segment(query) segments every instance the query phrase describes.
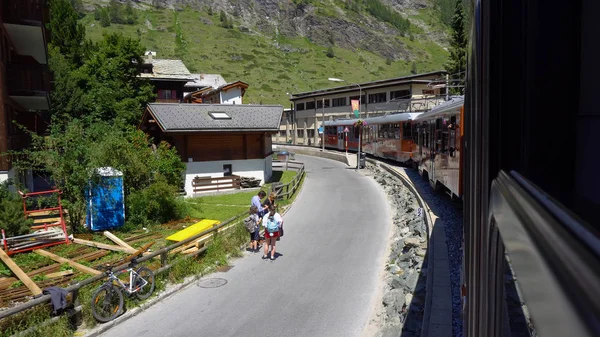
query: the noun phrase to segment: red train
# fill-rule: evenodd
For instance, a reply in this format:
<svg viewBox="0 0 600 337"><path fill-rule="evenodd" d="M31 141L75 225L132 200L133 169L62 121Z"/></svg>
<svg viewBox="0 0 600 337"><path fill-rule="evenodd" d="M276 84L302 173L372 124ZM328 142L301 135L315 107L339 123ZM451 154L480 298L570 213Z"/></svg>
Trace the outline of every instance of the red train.
<svg viewBox="0 0 600 337"><path fill-rule="evenodd" d="M446 190L452 198L462 198L462 188L461 141L463 134L462 124L464 111L464 99L461 95L437 106L427 113L399 113L365 119L366 125L362 131L362 151L373 156L391 160L417 167L421 175L428 178L433 188ZM358 128L353 127L357 119L342 119L334 121L325 122L325 147L341 150L358 151Z"/></svg>

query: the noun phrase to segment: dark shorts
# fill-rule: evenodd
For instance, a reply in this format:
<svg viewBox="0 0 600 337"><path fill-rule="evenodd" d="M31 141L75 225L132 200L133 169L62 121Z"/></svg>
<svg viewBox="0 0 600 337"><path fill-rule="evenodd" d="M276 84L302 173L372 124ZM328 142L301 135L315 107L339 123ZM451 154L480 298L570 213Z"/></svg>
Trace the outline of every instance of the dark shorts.
<svg viewBox="0 0 600 337"><path fill-rule="evenodd" d="M250 240L253 241L258 241L259 239L259 231L257 228L253 233L249 233L250 235Z"/></svg>

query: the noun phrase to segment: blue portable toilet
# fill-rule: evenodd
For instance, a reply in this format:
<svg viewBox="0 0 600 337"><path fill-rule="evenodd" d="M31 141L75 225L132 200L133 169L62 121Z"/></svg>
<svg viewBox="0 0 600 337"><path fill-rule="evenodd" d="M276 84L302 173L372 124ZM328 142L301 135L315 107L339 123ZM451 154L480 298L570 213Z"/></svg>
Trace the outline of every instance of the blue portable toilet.
<svg viewBox="0 0 600 337"><path fill-rule="evenodd" d="M115 169L108 167L105 167L96 169L96 173L100 176L97 184L93 184L91 181L87 190L87 200L86 227L93 231L107 230L121 227L124 225L125 215L123 173Z"/></svg>

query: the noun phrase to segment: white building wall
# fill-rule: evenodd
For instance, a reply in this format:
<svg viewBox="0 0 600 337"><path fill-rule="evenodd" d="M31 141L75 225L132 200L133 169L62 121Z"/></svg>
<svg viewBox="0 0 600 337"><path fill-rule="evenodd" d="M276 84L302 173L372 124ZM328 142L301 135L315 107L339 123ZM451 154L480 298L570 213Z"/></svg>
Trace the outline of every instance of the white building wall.
<svg viewBox="0 0 600 337"><path fill-rule="evenodd" d="M186 165L185 190L188 197L193 195L192 181L196 176L203 177L223 177L223 165L232 164L232 174L244 177L249 177L261 180L260 186L264 185L265 180L270 178L272 174L271 161L271 155L263 159L234 160L197 162L187 162Z"/></svg>
<svg viewBox="0 0 600 337"><path fill-rule="evenodd" d="M266 157L264 161L265 162L264 171L264 178L263 182L269 181L271 179L272 175L272 157L271 155L267 157Z"/></svg>
<svg viewBox="0 0 600 337"><path fill-rule="evenodd" d="M242 104L242 101L241 88L232 88L226 91L221 91L221 104Z"/></svg>

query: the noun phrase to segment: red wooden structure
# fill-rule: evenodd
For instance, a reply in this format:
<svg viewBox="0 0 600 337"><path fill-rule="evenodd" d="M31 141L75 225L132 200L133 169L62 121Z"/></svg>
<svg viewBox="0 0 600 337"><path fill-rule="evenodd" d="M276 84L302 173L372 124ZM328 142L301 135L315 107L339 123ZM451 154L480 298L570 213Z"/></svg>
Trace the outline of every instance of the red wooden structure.
<svg viewBox="0 0 600 337"><path fill-rule="evenodd" d="M8 238L6 236L4 230L2 230L2 244L6 253L10 255L56 245L61 244L70 244L67 232L61 200L61 191L57 189L45 191L26 193L19 191L23 201L24 218L33 220L32 233ZM57 199L57 206L35 209L28 209L27 202L28 198L35 198L48 195L56 195Z"/></svg>

